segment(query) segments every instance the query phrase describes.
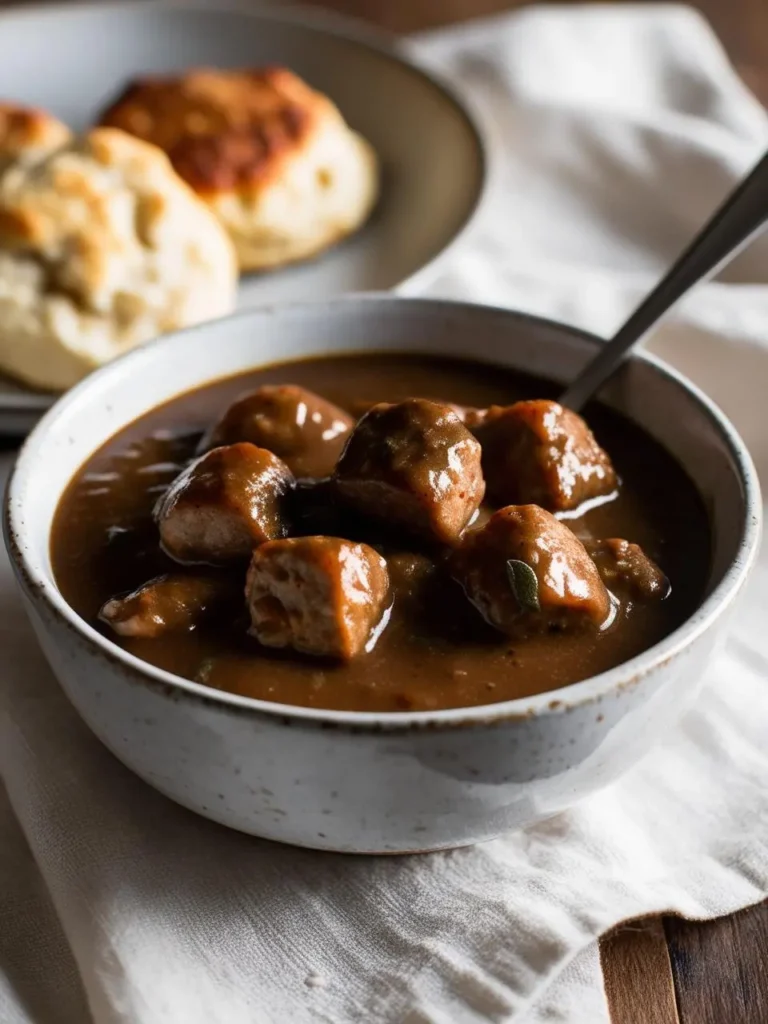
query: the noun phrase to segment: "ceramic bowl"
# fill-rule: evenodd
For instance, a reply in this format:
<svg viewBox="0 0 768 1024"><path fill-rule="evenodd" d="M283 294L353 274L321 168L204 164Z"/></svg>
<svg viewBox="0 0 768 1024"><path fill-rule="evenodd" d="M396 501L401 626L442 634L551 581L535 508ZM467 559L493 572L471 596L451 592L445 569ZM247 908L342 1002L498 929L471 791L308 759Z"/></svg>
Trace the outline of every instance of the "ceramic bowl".
<svg viewBox="0 0 768 1024"><path fill-rule="evenodd" d="M475 708L413 713L359 713L308 709L259 701L215 691L147 665L114 645L71 611L53 581L49 557L50 525L61 493L76 470L111 435L159 403L216 378L282 360L363 349L466 355L470 345L473 358L567 381L593 353L598 340L560 325L498 309L437 301L354 296L325 303L249 312L165 338L106 366L68 393L42 420L25 443L9 485L5 518L6 538L23 597L44 652L72 703L92 730L115 755L150 784L184 806L235 829L282 842L329 850L366 853L434 850L481 841L555 813L616 778L646 753L696 696L703 672L757 551L760 503L755 470L740 438L719 410L683 377L649 355L631 358L601 396L652 434L688 469L706 503L714 540L706 599L688 621L662 642L612 671L539 696Z"/></svg>

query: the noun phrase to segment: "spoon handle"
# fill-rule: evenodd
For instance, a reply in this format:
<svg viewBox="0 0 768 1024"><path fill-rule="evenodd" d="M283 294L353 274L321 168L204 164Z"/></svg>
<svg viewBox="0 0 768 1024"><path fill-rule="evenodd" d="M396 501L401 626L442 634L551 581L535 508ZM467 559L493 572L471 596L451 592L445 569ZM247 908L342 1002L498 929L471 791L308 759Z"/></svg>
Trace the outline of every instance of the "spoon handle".
<svg viewBox="0 0 768 1024"><path fill-rule="evenodd" d="M565 391L560 400L562 404L577 412L615 370L628 350L697 282L710 276L727 263L763 228L768 218L768 153L725 201L652 292L646 297L616 334Z"/></svg>

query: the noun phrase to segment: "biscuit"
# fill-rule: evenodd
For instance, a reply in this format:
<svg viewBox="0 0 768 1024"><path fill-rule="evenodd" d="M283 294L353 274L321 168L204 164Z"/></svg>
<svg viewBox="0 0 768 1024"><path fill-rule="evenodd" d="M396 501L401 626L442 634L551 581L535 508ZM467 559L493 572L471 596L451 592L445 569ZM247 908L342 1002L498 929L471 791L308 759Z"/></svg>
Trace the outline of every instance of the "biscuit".
<svg viewBox="0 0 768 1024"><path fill-rule="evenodd" d="M101 117L101 123L124 129L164 149L177 172L216 213L233 239L242 270L261 270L310 257L359 228L372 209L378 193L377 158L368 143L348 127L335 105L285 68L270 68L256 71L192 70L177 78L145 78L134 81Z"/></svg>
<svg viewBox="0 0 768 1024"><path fill-rule="evenodd" d="M0 368L31 385L51 390L64 390L93 369L129 349L163 333L225 314L234 307L237 275L235 256L229 239L214 216L174 172L164 152L116 129L96 129L36 161L19 161L8 168L0 179Z"/></svg>
<svg viewBox="0 0 768 1024"><path fill-rule="evenodd" d="M63 145L69 140L71 133L67 126L46 112L35 108L21 106L10 102L0 101L0 173L10 164L20 159L38 159Z"/></svg>

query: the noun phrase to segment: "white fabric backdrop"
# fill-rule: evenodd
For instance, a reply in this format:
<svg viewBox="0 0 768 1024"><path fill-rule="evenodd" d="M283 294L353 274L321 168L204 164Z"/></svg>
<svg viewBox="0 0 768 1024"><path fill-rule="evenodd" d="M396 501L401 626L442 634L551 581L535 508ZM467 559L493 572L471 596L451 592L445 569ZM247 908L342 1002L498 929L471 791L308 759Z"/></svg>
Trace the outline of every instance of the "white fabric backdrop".
<svg viewBox="0 0 768 1024"><path fill-rule="evenodd" d="M0 562L0 770L8 796L0 805L0 1020L9 1024L299 1024L368 1022L402 1024L600 1023L607 1020L594 938L623 917L670 909L695 917L724 914L762 898L768 888L768 636L768 566L764 557L698 705L644 762L618 783L571 811L532 829L471 849L419 858L357 859L282 848L232 833L177 808L133 777L91 737L69 708L39 654L13 590L6 561ZM434 293L514 305L609 333L768 142L768 116L738 81L704 22L683 7L537 9L420 38L412 44L421 58L441 66L482 105L499 149L501 174L474 239L434 283ZM764 411L768 369L768 240L740 257L720 280L699 290L657 335L652 346L699 382L723 405L745 435L768 482L768 437Z"/></svg>

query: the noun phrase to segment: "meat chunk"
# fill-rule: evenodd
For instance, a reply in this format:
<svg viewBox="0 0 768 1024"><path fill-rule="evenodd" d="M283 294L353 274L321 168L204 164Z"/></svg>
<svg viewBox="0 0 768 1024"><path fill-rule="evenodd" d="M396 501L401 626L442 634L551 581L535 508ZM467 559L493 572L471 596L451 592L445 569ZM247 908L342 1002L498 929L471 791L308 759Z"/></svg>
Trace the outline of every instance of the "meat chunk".
<svg viewBox="0 0 768 1024"><path fill-rule="evenodd" d="M490 624L509 636L520 636L549 629L564 630L603 627L612 617L612 602L592 560L582 544L569 529L548 512L535 505L508 506L496 512L482 529L470 532L461 548L452 557L451 569L470 600Z"/></svg>
<svg viewBox="0 0 768 1024"><path fill-rule="evenodd" d="M454 544L477 511L485 491L481 465L480 445L450 408L422 399L410 399L394 405L379 404L361 418L350 437L336 468L336 486L341 497L359 512L391 523L441 543Z"/></svg>
<svg viewBox="0 0 768 1024"><path fill-rule="evenodd" d="M478 422L484 414L484 410L438 399L427 399L450 409L455 413L462 423L467 423L471 430L470 424ZM350 408L358 419L382 402L365 400L357 400L351 404Z"/></svg>
<svg viewBox="0 0 768 1024"><path fill-rule="evenodd" d="M414 603L422 603L425 595L436 578L439 571L439 563L424 555L411 552L397 552L387 556L386 561L391 587L398 601L406 601Z"/></svg>
<svg viewBox="0 0 768 1024"><path fill-rule="evenodd" d="M573 510L586 500L612 492L617 487L617 478L608 455L598 444L584 420L575 413L550 400L526 400L507 407L493 406L471 426L483 450L482 464L490 499L501 504L535 503L551 511Z"/></svg>
<svg viewBox="0 0 768 1024"><path fill-rule="evenodd" d="M671 588L668 579L655 563L644 553L641 547L624 539L610 538L586 542L585 547L595 563L602 580L607 588L618 595L646 601L661 600L668 596Z"/></svg>
<svg viewBox="0 0 768 1024"><path fill-rule="evenodd" d="M473 432L484 423L488 413L488 409L483 409L472 407L461 407L462 413L460 417L469 430Z"/></svg>
<svg viewBox="0 0 768 1024"><path fill-rule="evenodd" d="M343 410L310 391L295 385L265 386L239 397L202 438L200 450L205 451L213 447L246 441L271 451L283 460L297 478L322 478L331 474L355 421Z"/></svg>
<svg viewBox="0 0 768 1024"><path fill-rule="evenodd" d="M349 517L346 509L340 506L334 482L328 479L298 481L290 500L291 535L313 535L350 536L349 525L346 521Z"/></svg>
<svg viewBox="0 0 768 1024"><path fill-rule="evenodd" d="M144 638L155 638L171 631L189 630L206 618L228 607L235 607L239 588L228 576L167 574L149 581L126 596L111 598L101 609L98 617L120 635Z"/></svg>
<svg viewBox="0 0 768 1024"><path fill-rule="evenodd" d="M162 545L167 554L179 562L216 564L248 558L255 547L267 541L284 536L288 530L283 500L295 483L289 468L272 453L246 442L214 449L190 464L175 480L156 505L154 515L159 528Z"/></svg>
<svg viewBox="0 0 768 1024"><path fill-rule="evenodd" d="M386 622L385 613L388 605L389 583L385 560L373 548L334 537L314 536L273 541L263 545L254 552L247 578L246 598L251 618L251 632L264 646L282 648L289 647L308 654L350 660L372 646Z"/></svg>
<svg viewBox="0 0 768 1024"><path fill-rule="evenodd" d="M464 595L446 570L443 558L434 559L419 553L401 551L385 554L393 601L392 620L393 640L400 635L420 637L427 643L434 641L439 644L442 640L455 641L456 637L466 635L467 610Z"/></svg>

